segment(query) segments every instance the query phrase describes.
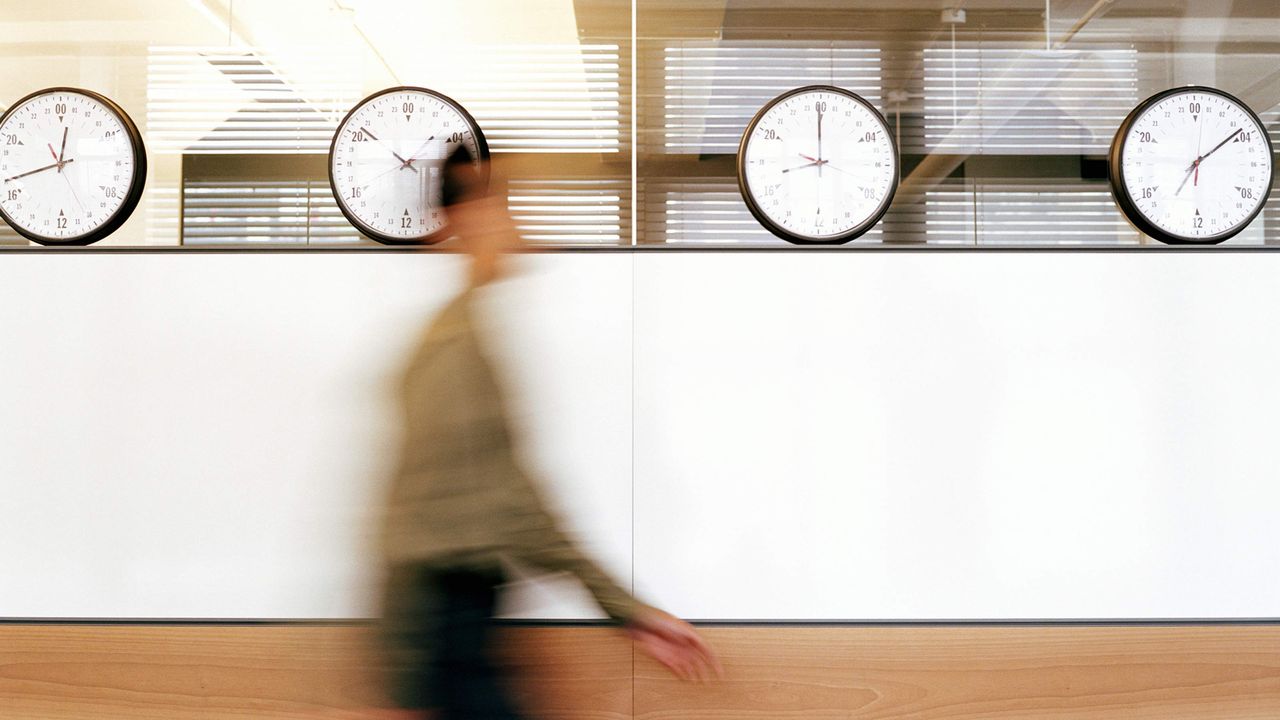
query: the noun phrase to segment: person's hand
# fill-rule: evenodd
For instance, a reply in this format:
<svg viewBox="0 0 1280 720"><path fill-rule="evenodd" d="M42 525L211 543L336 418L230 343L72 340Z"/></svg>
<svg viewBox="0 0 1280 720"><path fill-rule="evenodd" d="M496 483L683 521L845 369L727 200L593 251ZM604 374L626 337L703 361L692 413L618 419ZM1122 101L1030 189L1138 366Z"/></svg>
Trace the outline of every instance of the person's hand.
<svg viewBox="0 0 1280 720"><path fill-rule="evenodd" d="M647 606L630 619L626 628L629 635L642 650L682 680L696 680L702 682L722 676L723 670L714 652L690 624L670 614Z"/></svg>

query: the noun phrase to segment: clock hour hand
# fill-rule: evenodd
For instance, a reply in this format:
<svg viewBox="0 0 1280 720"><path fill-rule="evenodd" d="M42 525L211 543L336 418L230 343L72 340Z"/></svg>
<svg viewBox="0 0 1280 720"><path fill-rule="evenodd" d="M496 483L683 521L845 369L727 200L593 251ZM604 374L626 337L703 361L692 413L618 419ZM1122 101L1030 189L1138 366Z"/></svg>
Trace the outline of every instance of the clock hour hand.
<svg viewBox="0 0 1280 720"><path fill-rule="evenodd" d="M408 168L417 173L418 169L412 165L412 161L404 158L393 149L386 143L376 136L366 127L359 128L367 135L384 146L401 164L401 169Z"/></svg>
<svg viewBox="0 0 1280 720"><path fill-rule="evenodd" d="M806 164L781 170L781 173L787 173L793 171L807 168L812 167L819 167L824 163L816 162L812 162Z"/></svg>
<svg viewBox="0 0 1280 720"><path fill-rule="evenodd" d="M60 165L65 165L75 161L72 159L61 162L63 163L56 163L3 179L5 183L42 172L60 167Z"/></svg>

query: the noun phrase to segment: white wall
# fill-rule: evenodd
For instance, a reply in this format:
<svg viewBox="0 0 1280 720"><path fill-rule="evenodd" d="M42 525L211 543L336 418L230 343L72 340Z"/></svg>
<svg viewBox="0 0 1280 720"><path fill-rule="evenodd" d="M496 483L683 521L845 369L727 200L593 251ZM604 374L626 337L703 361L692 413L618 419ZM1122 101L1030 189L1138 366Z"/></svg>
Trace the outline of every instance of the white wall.
<svg viewBox="0 0 1280 720"><path fill-rule="evenodd" d="M1271 427L1280 396L1280 337L1270 319L1280 302L1280 257L1269 253L816 253L545 254L522 260L533 272L493 292L490 300L534 454L571 522L615 573L670 610L694 618L782 619L1275 617L1280 614L1280 532L1273 521L1280 459ZM0 255L0 617L341 617L367 614L372 578L366 540L396 432L388 388L411 336L457 285L458 258L438 254L56 254ZM571 584L525 586L510 610L525 617L591 616L594 611Z"/></svg>

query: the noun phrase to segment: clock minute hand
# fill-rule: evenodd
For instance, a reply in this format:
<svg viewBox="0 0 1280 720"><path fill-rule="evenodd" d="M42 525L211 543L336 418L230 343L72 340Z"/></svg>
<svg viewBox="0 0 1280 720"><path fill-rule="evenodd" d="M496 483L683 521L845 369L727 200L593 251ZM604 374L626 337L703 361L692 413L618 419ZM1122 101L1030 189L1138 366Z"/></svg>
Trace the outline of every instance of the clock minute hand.
<svg viewBox="0 0 1280 720"><path fill-rule="evenodd" d="M1243 128L1239 128L1229 135L1211 150L1199 158L1197 165L1220 149L1243 131Z"/></svg>
<svg viewBox="0 0 1280 720"><path fill-rule="evenodd" d="M817 108L817 103L815 103L815 109L817 109L817 162L823 162L822 147L822 128L823 112ZM819 165L819 176L821 176L821 165Z"/></svg>
<svg viewBox="0 0 1280 720"><path fill-rule="evenodd" d="M432 135L423 142L413 154L410 160L410 162L427 159L426 157L419 155L431 141L435 139L435 135Z"/></svg>
<svg viewBox="0 0 1280 720"><path fill-rule="evenodd" d="M4 179L5 183L52 169L74 162L74 159L70 159L62 162L63 163L56 163L26 172Z"/></svg>
<svg viewBox="0 0 1280 720"><path fill-rule="evenodd" d="M1200 162L1202 158L1198 158L1190 167L1186 172L1183 180L1180 184L1175 192L1175 196L1179 195L1181 191L1185 186L1187 182L1198 169Z"/></svg>
<svg viewBox="0 0 1280 720"><path fill-rule="evenodd" d="M1179 195L1189 179L1194 175L1198 176L1198 170L1203 161L1211 155L1215 153L1243 131L1243 128L1238 128L1212 149L1208 152L1198 157L1191 165L1186 172L1184 179L1175 192L1175 196Z"/></svg>

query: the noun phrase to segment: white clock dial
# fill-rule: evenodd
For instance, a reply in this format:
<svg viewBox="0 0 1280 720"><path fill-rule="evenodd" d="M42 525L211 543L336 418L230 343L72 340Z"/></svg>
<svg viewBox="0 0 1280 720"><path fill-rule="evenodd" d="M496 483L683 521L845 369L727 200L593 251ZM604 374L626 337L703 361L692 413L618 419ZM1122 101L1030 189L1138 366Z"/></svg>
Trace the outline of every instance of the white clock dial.
<svg viewBox="0 0 1280 720"><path fill-rule="evenodd" d="M0 118L0 214L18 233L43 244L87 244L102 238L123 224L139 200L145 180L146 159L140 135L129 117L106 97L88 91L66 88L55 88L38 92L19 101Z"/></svg>
<svg viewBox="0 0 1280 720"><path fill-rule="evenodd" d="M474 119L458 104L441 94L423 88L399 87L376 93L358 104L339 125L329 152L331 187L343 213L360 230L377 241L388 243L414 243L440 239L448 220L440 202L442 161L460 145L467 149L478 166L488 159L488 146Z"/></svg>
<svg viewBox="0 0 1280 720"><path fill-rule="evenodd" d="M886 122L868 102L853 93L832 86L810 86L789 91L766 104L746 128L739 150L738 165L740 190L752 213L767 228L784 239L798 243L837 243L851 240L873 227L889 206L898 184L898 152Z"/></svg>
<svg viewBox="0 0 1280 720"><path fill-rule="evenodd" d="M1212 88L1194 87L1165 91L1140 104L1122 124L1111 147L1111 182L1118 204L1134 225L1152 237L1170 243L1214 243L1227 239L1244 229L1260 212L1269 195L1272 182L1272 148L1264 126L1253 111L1232 96Z"/></svg>

